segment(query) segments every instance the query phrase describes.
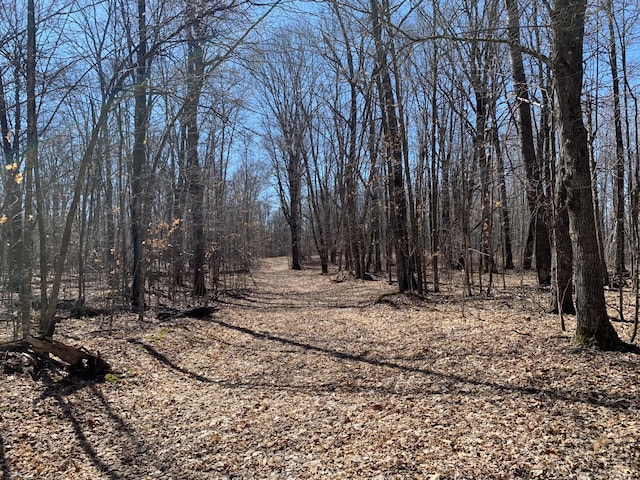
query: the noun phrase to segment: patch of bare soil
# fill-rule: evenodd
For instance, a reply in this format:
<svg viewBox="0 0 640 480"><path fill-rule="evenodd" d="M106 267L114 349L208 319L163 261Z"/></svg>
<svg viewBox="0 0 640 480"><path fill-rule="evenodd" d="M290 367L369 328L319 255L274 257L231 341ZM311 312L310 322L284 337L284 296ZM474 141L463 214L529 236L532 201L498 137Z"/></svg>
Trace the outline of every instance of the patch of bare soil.
<svg viewBox="0 0 640 480"><path fill-rule="evenodd" d="M99 384L54 374L36 379L18 373L0 375L0 472L3 479L305 479L309 478L454 479L558 478L563 479L640 479L640 360L637 355L572 349L573 319L567 318L569 332L561 332L558 317L544 313L547 292L540 292L516 274L499 278L492 296L465 298L445 281L442 293L428 293L424 299L387 295L395 288L383 280L335 282L315 270L289 271L285 259L264 260L244 294L222 298L219 311L204 319L180 318L141 325L132 317L117 317L112 334L97 330L98 319L62 323L59 340L99 351L115 371ZM631 324L615 324L622 337L627 338Z"/></svg>

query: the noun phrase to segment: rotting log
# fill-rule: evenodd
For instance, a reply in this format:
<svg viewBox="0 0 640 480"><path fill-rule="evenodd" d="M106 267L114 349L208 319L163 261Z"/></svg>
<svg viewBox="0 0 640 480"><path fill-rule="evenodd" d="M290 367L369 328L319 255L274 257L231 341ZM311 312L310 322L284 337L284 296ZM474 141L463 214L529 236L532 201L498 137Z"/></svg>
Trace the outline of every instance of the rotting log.
<svg viewBox="0 0 640 480"><path fill-rule="evenodd" d="M47 337L28 337L25 339L5 343L0 345L0 351L27 352L33 352L36 356L43 357L47 357L52 354L68 366L71 372L86 378L94 378L99 375L106 373L110 370L110 365L97 354L94 355L83 348L79 348L65 344Z"/></svg>
<svg viewBox="0 0 640 480"><path fill-rule="evenodd" d="M205 306L197 307L186 310L181 310L165 306L161 306L156 313L156 318L161 321L172 320L182 318L204 319L208 317L219 310L219 307L215 306Z"/></svg>

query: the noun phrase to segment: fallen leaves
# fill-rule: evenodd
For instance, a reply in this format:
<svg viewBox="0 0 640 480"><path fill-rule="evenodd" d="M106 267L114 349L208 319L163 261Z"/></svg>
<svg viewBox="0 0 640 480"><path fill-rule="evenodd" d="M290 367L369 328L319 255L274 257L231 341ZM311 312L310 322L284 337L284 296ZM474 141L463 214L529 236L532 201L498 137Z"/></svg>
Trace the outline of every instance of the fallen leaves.
<svg viewBox="0 0 640 480"><path fill-rule="evenodd" d="M117 319L113 336L91 333L92 324L62 323L61 332L80 338L86 347L99 352L114 365L114 378L99 384L61 378L37 380L18 374L4 376L0 384L1 470L7 478L68 479L355 478L406 479L496 478L628 479L640 477L640 364L637 355L569 349L571 335L560 333L557 318L542 312L544 302L535 288L523 294L521 277L486 299L461 298L455 290L408 299L386 294L384 303L373 302L391 289L385 282L345 281L338 284L314 271L290 272L283 259L266 261L253 275L257 286L240 298L230 298L212 320L185 318L153 323L141 330L125 318Z"/></svg>

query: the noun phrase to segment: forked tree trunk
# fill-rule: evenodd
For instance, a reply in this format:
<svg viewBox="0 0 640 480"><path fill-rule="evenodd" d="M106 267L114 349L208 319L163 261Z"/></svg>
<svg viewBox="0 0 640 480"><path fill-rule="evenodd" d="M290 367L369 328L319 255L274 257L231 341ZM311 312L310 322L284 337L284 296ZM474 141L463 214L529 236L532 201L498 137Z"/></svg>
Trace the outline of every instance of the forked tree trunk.
<svg viewBox="0 0 640 480"><path fill-rule="evenodd" d="M560 174L557 182L553 230L553 278L550 309L550 313L558 313L575 314L572 283L573 277L573 254L569 230L569 218L567 208L567 192L562 180L564 176L564 166L560 164Z"/></svg>

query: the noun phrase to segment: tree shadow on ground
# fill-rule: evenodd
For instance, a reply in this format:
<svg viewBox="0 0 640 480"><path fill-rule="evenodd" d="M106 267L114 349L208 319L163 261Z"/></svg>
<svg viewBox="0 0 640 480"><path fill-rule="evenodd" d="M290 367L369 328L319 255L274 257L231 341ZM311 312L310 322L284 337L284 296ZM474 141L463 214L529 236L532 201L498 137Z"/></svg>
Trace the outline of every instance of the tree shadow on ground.
<svg viewBox="0 0 640 480"><path fill-rule="evenodd" d="M640 399L608 400L609 393L596 391L582 393L578 392L568 392L557 389L505 384L495 382L490 380L469 378L461 375L440 372L427 368L420 368L406 365L383 359L372 358L362 355L353 354L297 341L235 325L216 319L211 320L222 327L246 334L261 340L274 342L332 356L337 359L366 364L377 367L381 367L403 372L418 374L457 384L465 384L471 386L489 388L495 391L533 396L579 404L583 404L625 411L636 408L640 408ZM184 374L186 369L175 367ZM192 376L198 375L188 372Z"/></svg>
<svg viewBox="0 0 640 480"><path fill-rule="evenodd" d="M204 383L218 383L199 374L190 371L174 363L164 355L156 350L154 347L136 339L128 339L129 343L140 346L143 349L151 356L168 367L197 381Z"/></svg>
<svg viewBox="0 0 640 480"><path fill-rule="evenodd" d="M86 427L80 418L78 418L74 412L73 405L65 398L79 390L89 387L89 385L96 382L81 381L71 376L64 377L60 380L53 379L46 370L41 373L41 379L47 386L41 396L34 401L34 405L47 398L51 398L55 400L57 406L64 417L72 428L80 446L94 466L111 480L120 480L124 478L111 468L100 456L88 438L85 432Z"/></svg>
<svg viewBox="0 0 640 480"><path fill-rule="evenodd" d="M133 463L147 455L148 446L138 438L132 429L113 409L100 390L96 386L99 381L86 381L70 375L61 379L54 379L45 371L41 376L42 381L47 385L42 395L34 401L34 405L46 398L52 398L63 416L72 428L80 446L94 466L110 480L121 480L129 477L129 473L122 473L118 471L118 467L113 465L113 460L106 461L100 454L88 436L86 430L91 429L91 425L81 418L77 413L73 403L66 398L83 389L91 389L90 396L98 400L102 406L102 411L108 420L108 426L118 431L119 437L125 445L118 449L120 462L128 464ZM101 412L96 412L96 417ZM95 422L91 418L91 423Z"/></svg>
<svg viewBox="0 0 640 480"><path fill-rule="evenodd" d="M447 385L458 384L488 389L507 394L519 394L551 400L602 407L623 411L640 408L640 399L627 398L611 400L608 392L595 391L583 392L569 392L558 389L498 383L490 380L471 378L456 374L439 372L428 368L410 366L384 359L374 358L361 354L355 354L298 341L232 324L216 319L210 320L224 328L246 334L263 341L273 342L305 351L327 355L336 359L378 367L438 379L444 384L440 387L434 387L429 392L418 386L410 393L419 394L448 394ZM338 381L319 384L303 384L269 383L253 379L249 382L212 379L178 365L152 346L135 339L129 339L128 342L139 346L162 364L173 370L202 383L215 384L232 388L241 386L253 388L296 390L322 389L328 391L362 392L374 390L397 396L399 392L381 386L361 385L354 383L343 385ZM462 390L456 393L473 395L473 392Z"/></svg>

